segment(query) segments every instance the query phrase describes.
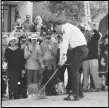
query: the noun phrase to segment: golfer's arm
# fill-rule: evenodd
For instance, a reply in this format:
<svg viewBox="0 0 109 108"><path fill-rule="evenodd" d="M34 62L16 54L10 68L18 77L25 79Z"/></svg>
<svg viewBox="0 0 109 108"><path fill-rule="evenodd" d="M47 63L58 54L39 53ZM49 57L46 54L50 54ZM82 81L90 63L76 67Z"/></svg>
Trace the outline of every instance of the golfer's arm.
<svg viewBox="0 0 109 108"><path fill-rule="evenodd" d="M64 57L62 56L66 56L69 44L69 29L68 31L67 27L65 31L64 29L63 40L61 44L60 51L60 60Z"/></svg>

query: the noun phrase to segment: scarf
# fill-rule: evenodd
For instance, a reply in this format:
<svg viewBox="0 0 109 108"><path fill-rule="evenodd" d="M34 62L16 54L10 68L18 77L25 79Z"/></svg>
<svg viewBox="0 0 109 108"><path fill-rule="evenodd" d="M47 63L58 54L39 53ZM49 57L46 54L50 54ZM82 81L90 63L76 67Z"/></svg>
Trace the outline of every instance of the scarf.
<svg viewBox="0 0 109 108"><path fill-rule="evenodd" d="M7 47L10 49L14 51L18 49L18 46L13 46L15 47Z"/></svg>

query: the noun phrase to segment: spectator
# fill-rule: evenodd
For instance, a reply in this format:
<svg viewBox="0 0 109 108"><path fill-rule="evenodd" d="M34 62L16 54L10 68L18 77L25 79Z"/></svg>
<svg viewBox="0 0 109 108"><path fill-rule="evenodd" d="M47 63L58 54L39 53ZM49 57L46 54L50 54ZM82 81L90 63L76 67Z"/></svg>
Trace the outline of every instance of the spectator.
<svg viewBox="0 0 109 108"><path fill-rule="evenodd" d="M26 21L24 21L24 23L22 25L25 31L28 32L33 32L34 23L31 21L31 17L28 13L28 15L26 15Z"/></svg>
<svg viewBox="0 0 109 108"><path fill-rule="evenodd" d="M88 90L88 83L89 77L88 74L89 76L89 72L92 76L95 87L95 91L100 91L101 86L100 85L100 80L98 74L98 41L100 37L100 36L97 30L93 29L89 27L88 26L89 33L89 37L87 37L88 43L89 53L87 58L83 63L83 76L84 74L83 78L84 76L83 88L85 91ZM90 73L89 71L90 68ZM86 29L87 31L87 28Z"/></svg>
<svg viewBox="0 0 109 108"><path fill-rule="evenodd" d="M41 57L42 53L41 55L40 46L35 42L37 42L37 38L36 35L33 34L30 38L31 38L31 43L26 46L25 49L24 56L26 60L26 64L27 76L28 92L29 96L28 94L28 98L31 98L35 96L36 92L38 92L39 86L39 73L42 66L42 68L44 67L41 60L42 60Z"/></svg>
<svg viewBox="0 0 109 108"><path fill-rule="evenodd" d="M51 35L47 36L45 40L42 42L40 46L41 46L41 50L43 55L42 56L45 67L45 69L43 73L43 79L44 77L43 81L43 84L45 84L51 76L56 69L57 55L58 46L57 42L55 42L51 40L51 36L49 36ZM56 95L56 90L55 92L54 83L56 82L53 82L57 79L53 78L48 84L46 87L46 94L49 95Z"/></svg>
<svg viewBox="0 0 109 108"><path fill-rule="evenodd" d="M106 80L103 82L104 81L101 81L102 85L102 90L105 90L105 87L108 86L108 31L107 29L107 34L103 37L102 38L102 43L100 44L101 48L101 50L99 60L99 71L100 73L99 74L101 78L101 80L103 79L103 76ZM105 82L106 81L106 84Z"/></svg>
<svg viewBox="0 0 109 108"><path fill-rule="evenodd" d="M17 30L15 31L20 32L24 29L23 28L21 24L21 16L17 16L16 21L13 25L13 30Z"/></svg>
<svg viewBox="0 0 109 108"><path fill-rule="evenodd" d="M17 44L16 44L18 41L18 39L14 37L11 37L9 41L9 45L5 52L5 57L7 61L8 65L8 74L9 82L8 80L9 89L8 87L9 93L9 99L14 99L12 98L17 99L19 98L18 87L20 75L21 71L23 71L22 62L22 56L21 58L22 54L20 48L19 49Z"/></svg>
<svg viewBox="0 0 109 108"><path fill-rule="evenodd" d="M23 32L23 28L21 24L21 17L19 16L17 16L16 21L13 25L13 30L11 34L10 33L10 37L16 36L15 35L16 32L21 32L19 33Z"/></svg>
<svg viewBox="0 0 109 108"><path fill-rule="evenodd" d="M23 70L20 74L20 78L19 79L20 83L19 88L19 94L21 98L27 98L27 74L25 70L26 59L25 61L24 56L24 50L26 46L26 37L24 36L20 36L19 39L19 43L18 43L20 50L21 48L22 56L22 64Z"/></svg>
<svg viewBox="0 0 109 108"><path fill-rule="evenodd" d="M84 72L86 72L87 73L87 69L86 68L87 68L87 66L85 67L85 64L83 64L83 66L82 66L82 71L83 71L83 82L82 82L83 90L84 92L91 91L96 87L94 86L93 79L92 79L92 75L91 74L88 74L88 76L87 77L85 76L86 74ZM85 30L84 34L87 41L88 46L90 44L91 37L93 36L93 31L91 30L90 26L87 26L85 27L86 30ZM87 82L87 88L86 87L84 88L84 83ZM88 79L90 79L90 84L88 84ZM87 89L89 88L90 85L90 90ZM84 68L84 71L83 68ZM89 71L89 72L91 72ZM88 77L88 76L90 76ZM87 59L86 59L87 60ZM84 62L85 63L85 62ZM86 70L86 71L85 70ZM87 80L87 81L86 80Z"/></svg>
<svg viewBox="0 0 109 108"><path fill-rule="evenodd" d="M8 47L7 44L7 40L8 36L7 35L3 35L5 36L2 36L2 98L4 96L6 96L6 92L7 84L6 76L7 72L6 68L3 66L4 62L6 65L6 60L4 55L5 53L6 48Z"/></svg>
<svg viewBox="0 0 109 108"><path fill-rule="evenodd" d="M7 44L8 40L7 41L8 37L9 36L5 35L3 36L2 37L2 59L5 59L4 56L5 51L8 46Z"/></svg>
<svg viewBox="0 0 109 108"><path fill-rule="evenodd" d="M35 19L34 32L39 32L40 33L39 36L43 36L44 31L46 33L47 30L46 29L42 23L42 18L39 16L38 15Z"/></svg>

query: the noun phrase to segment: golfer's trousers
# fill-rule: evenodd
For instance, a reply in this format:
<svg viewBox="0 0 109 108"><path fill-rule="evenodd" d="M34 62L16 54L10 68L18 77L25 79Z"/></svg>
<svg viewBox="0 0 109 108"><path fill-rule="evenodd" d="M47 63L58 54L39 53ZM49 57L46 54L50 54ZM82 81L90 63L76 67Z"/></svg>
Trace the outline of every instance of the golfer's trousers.
<svg viewBox="0 0 109 108"><path fill-rule="evenodd" d="M70 66L71 71L70 72L71 79L72 83L71 81L72 85L72 94L74 95L78 95L79 96L82 92L82 86L80 80L80 75L79 70L82 64L82 63L87 56L88 54L88 49L86 45L82 45L84 46L79 46L75 48L71 49L70 53L68 57L68 62L70 63L71 67Z"/></svg>

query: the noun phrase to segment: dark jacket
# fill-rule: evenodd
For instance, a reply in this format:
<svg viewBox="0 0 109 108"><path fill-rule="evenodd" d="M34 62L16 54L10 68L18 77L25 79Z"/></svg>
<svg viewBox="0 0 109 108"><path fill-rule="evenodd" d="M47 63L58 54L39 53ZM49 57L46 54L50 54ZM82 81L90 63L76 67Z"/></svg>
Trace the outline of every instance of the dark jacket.
<svg viewBox="0 0 109 108"><path fill-rule="evenodd" d="M93 30L94 32L94 34L88 42L88 46L89 52L87 58L87 60L96 59L98 59L98 40L100 39L100 35L98 31L97 30Z"/></svg>
<svg viewBox="0 0 109 108"><path fill-rule="evenodd" d="M21 70L25 69L24 62L25 62L24 59L23 51L19 48L14 51L8 48L7 48L5 52L5 57L8 63L8 70L12 69L10 70L17 70L15 69L20 70Z"/></svg>

